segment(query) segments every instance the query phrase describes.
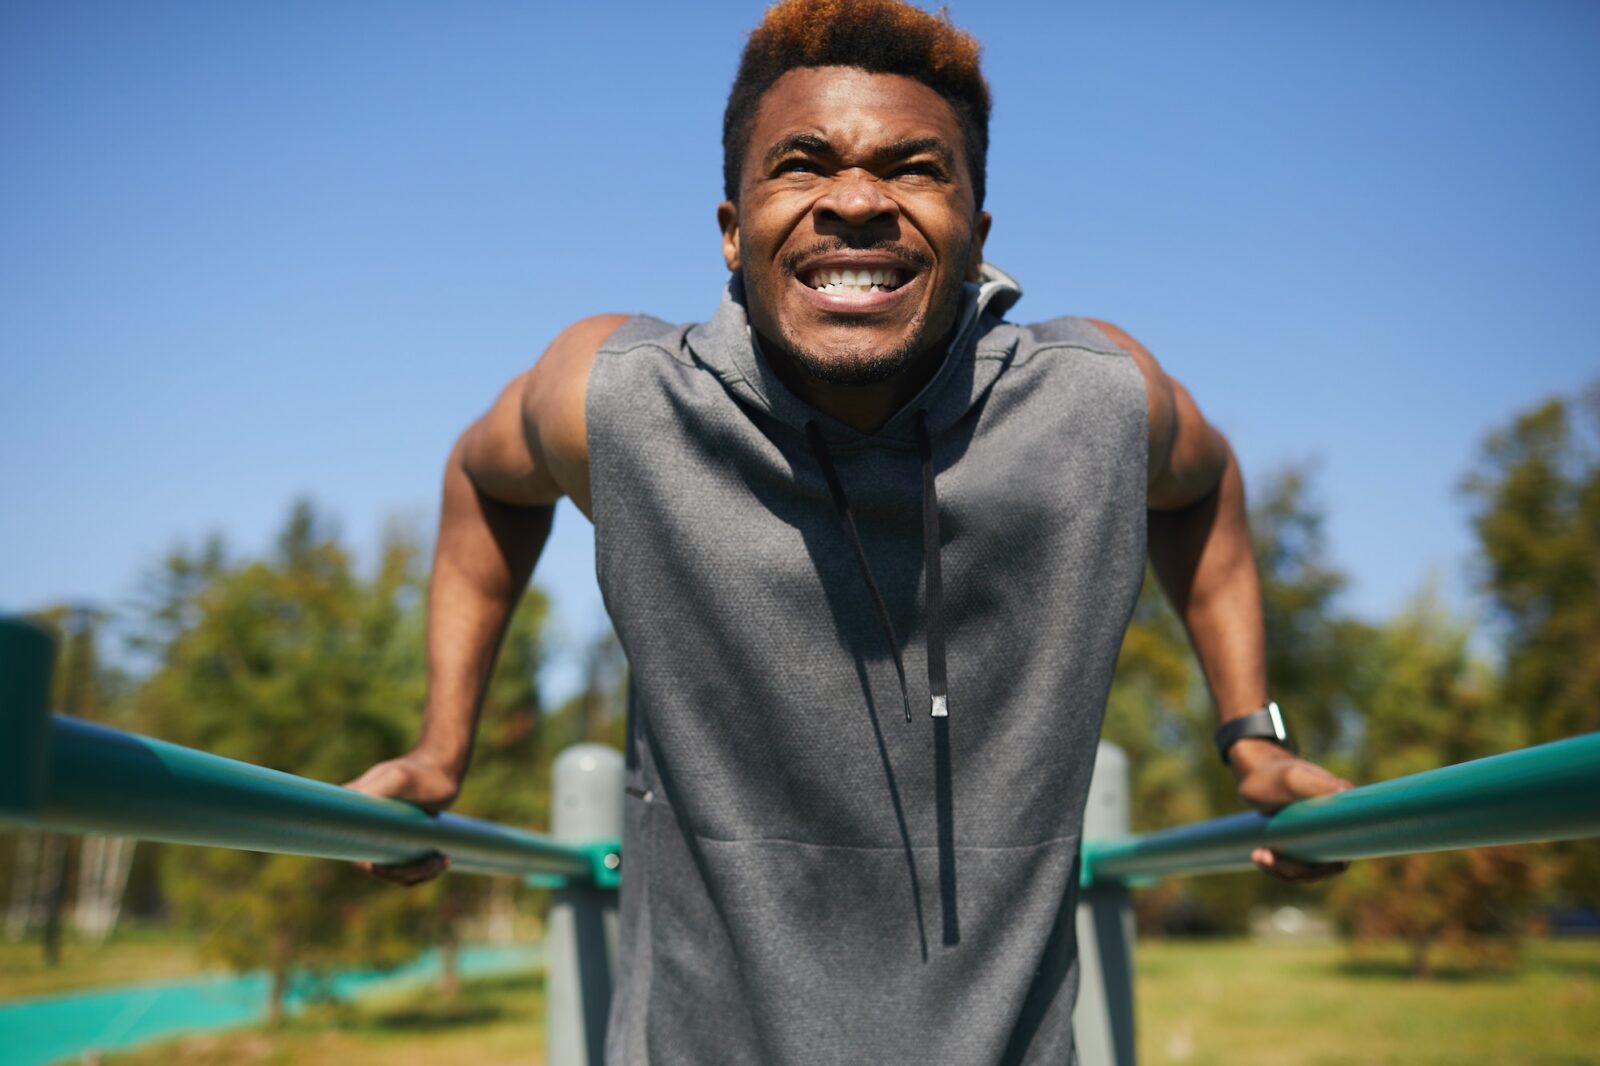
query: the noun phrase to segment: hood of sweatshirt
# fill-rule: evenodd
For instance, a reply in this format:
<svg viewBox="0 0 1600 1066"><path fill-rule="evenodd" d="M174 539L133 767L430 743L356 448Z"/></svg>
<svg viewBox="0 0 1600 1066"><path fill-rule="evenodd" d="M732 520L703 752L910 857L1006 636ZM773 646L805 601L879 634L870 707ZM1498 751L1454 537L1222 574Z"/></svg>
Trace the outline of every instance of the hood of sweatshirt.
<svg viewBox="0 0 1600 1066"><path fill-rule="evenodd" d="M957 422L991 387L1018 343L1015 329L996 329L1003 315L1022 295L1021 285L1005 271L985 262L980 269L981 281L963 283L956 335L939 370L922 389L873 434L865 434L816 410L789 390L772 369L748 320L742 279L737 275L730 279L717 310L709 321L691 328L685 339L689 348L738 400L803 433L813 423L830 446L845 448L873 443L913 447L916 439L914 424L918 412L924 412L929 433L937 434Z"/></svg>
<svg viewBox="0 0 1600 1066"><path fill-rule="evenodd" d="M857 560L860 575L895 668L906 720L912 720L911 698L900 643L855 520L848 493L833 459L833 453L865 445L909 446L917 451L921 472L920 511L922 516L930 712L944 730L949 713L943 600L940 521L935 470L934 437L957 422L992 386L1017 346L1018 330L1002 326L1001 315L1021 297L1021 285L1000 269L984 263L978 283L964 283L955 337L935 375L874 434L865 434L814 409L790 391L773 371L748 320L741 278L733 277L711 322L692 328L685 338L689 348L738 400L766 413L803 434L825 482L843 534Z"/></svg>

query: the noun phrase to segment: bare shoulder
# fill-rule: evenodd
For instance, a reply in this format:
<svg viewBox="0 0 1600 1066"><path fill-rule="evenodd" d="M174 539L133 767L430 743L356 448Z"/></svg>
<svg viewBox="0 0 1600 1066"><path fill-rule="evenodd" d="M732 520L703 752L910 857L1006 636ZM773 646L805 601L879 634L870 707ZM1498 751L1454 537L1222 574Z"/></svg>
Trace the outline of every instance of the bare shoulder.
<svg viewBox="0 0 1600 1066"><path fill-rule="evenodd" d="M527 374L520 396L520 415L527 442L557 485L587 515L590 511L585 403L590 372L601 345L630 317L622 314L605 314L584 318L569 326L556 337Z"/></svg>
<svg viewBox="0 0 1600 1066"><path fill-rule="evenodd" d="M589 500L584 404L589 371L600 345L628 316L604 315L583 319L559 333L534 366L518 375L507 384L488 411L469 427L457 445L456 454L465 473L481 495L516 506L549 506L565 495L587 513Z"/></svg>
<svg viewBox="0 0 1600 1066"><path fill-rule="evenodd" d="M619 314L604 314L582 319L563 330L549 345L526 376L521 393L521 415L536 428L541 440L559 443L558 438L576 418L578 429L582 428L584 402L590 370L601 345L629 316Z"/></svg>
<svg viewBox="0 0 1600 1066"><path fill-rule="evenodd" d="M1227 442L1204 418L1194 400L1183 385L1168 375L1150 351L1139 341L1116 324L1090 318L1096 328L1133 358L1145 381L1148 419L1148 502L1151 509L1164 510L1185 506L1210 492L1219 481L1229 454Z"/></svg>

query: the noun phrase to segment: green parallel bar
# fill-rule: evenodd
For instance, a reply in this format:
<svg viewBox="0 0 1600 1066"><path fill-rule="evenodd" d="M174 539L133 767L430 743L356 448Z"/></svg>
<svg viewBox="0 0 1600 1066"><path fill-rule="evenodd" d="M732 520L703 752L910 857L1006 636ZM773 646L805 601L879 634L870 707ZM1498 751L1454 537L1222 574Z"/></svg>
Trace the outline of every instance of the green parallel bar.
<svg viewBox="0 0 1600 1066"><path fill-rule="evenodd" d="M1294 859L1325 862L1473 847L1600 837L1600 733L1594 733L1298 802L1269 818L1253 812L1123 840L1085 842L1085 883L1249 869L1251 850L1267 845Z"/></svg>
<svg viewBox="0 0 1600 1066"><path fill-rule="evenodd" d="M566 846L527 831L454 815L431 816L408 803L370 797L344 788L53 714L48 722L48 759L42 796L32 807L0 807L0 823L71 833L113 834L146 840L387 863L408 861L439 850L451 857L453 870L495 874L557 874L588 880L615 880L604 858L616 848Z"/></svg>

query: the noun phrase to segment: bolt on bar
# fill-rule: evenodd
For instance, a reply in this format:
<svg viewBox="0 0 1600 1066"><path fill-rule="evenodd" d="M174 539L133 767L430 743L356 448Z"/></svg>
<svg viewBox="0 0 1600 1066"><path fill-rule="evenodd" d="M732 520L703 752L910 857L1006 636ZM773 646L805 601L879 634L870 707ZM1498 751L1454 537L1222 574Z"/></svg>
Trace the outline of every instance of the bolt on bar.
<svg viewBox="0 0 1600 1066"><path fill-rule="evenodd" d="M1251 812L1127 839L1086 843L1084 883L1249 869L1252 849L1268 846L1301 861L1324 862L1508 844L1600 837L1600 733L1593 733L1294 803L1270 817Z"/></svg>

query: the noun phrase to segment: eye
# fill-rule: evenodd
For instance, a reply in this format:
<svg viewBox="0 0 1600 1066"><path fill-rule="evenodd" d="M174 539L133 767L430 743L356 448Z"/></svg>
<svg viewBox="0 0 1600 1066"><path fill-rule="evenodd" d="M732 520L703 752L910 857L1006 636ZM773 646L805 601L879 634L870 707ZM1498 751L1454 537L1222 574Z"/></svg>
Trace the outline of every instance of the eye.
<svg viewBox="0 0 1600 1066"><path fill-rule="evenodd" d="M902 177L922 177L938 179L943 176L942 170L935 164L931 162L917 162L905 165L895 170L893 176L897 178Z"/></svg>
<svg viewBox="0 0 1600 1066"><path fill-rule="evenodd" d="M774 175L780 175L794 173L809 173L813 174L820 173L820 169L817 164L809 160L801 158L796 158L782 161L774 170Z"/></svg>

